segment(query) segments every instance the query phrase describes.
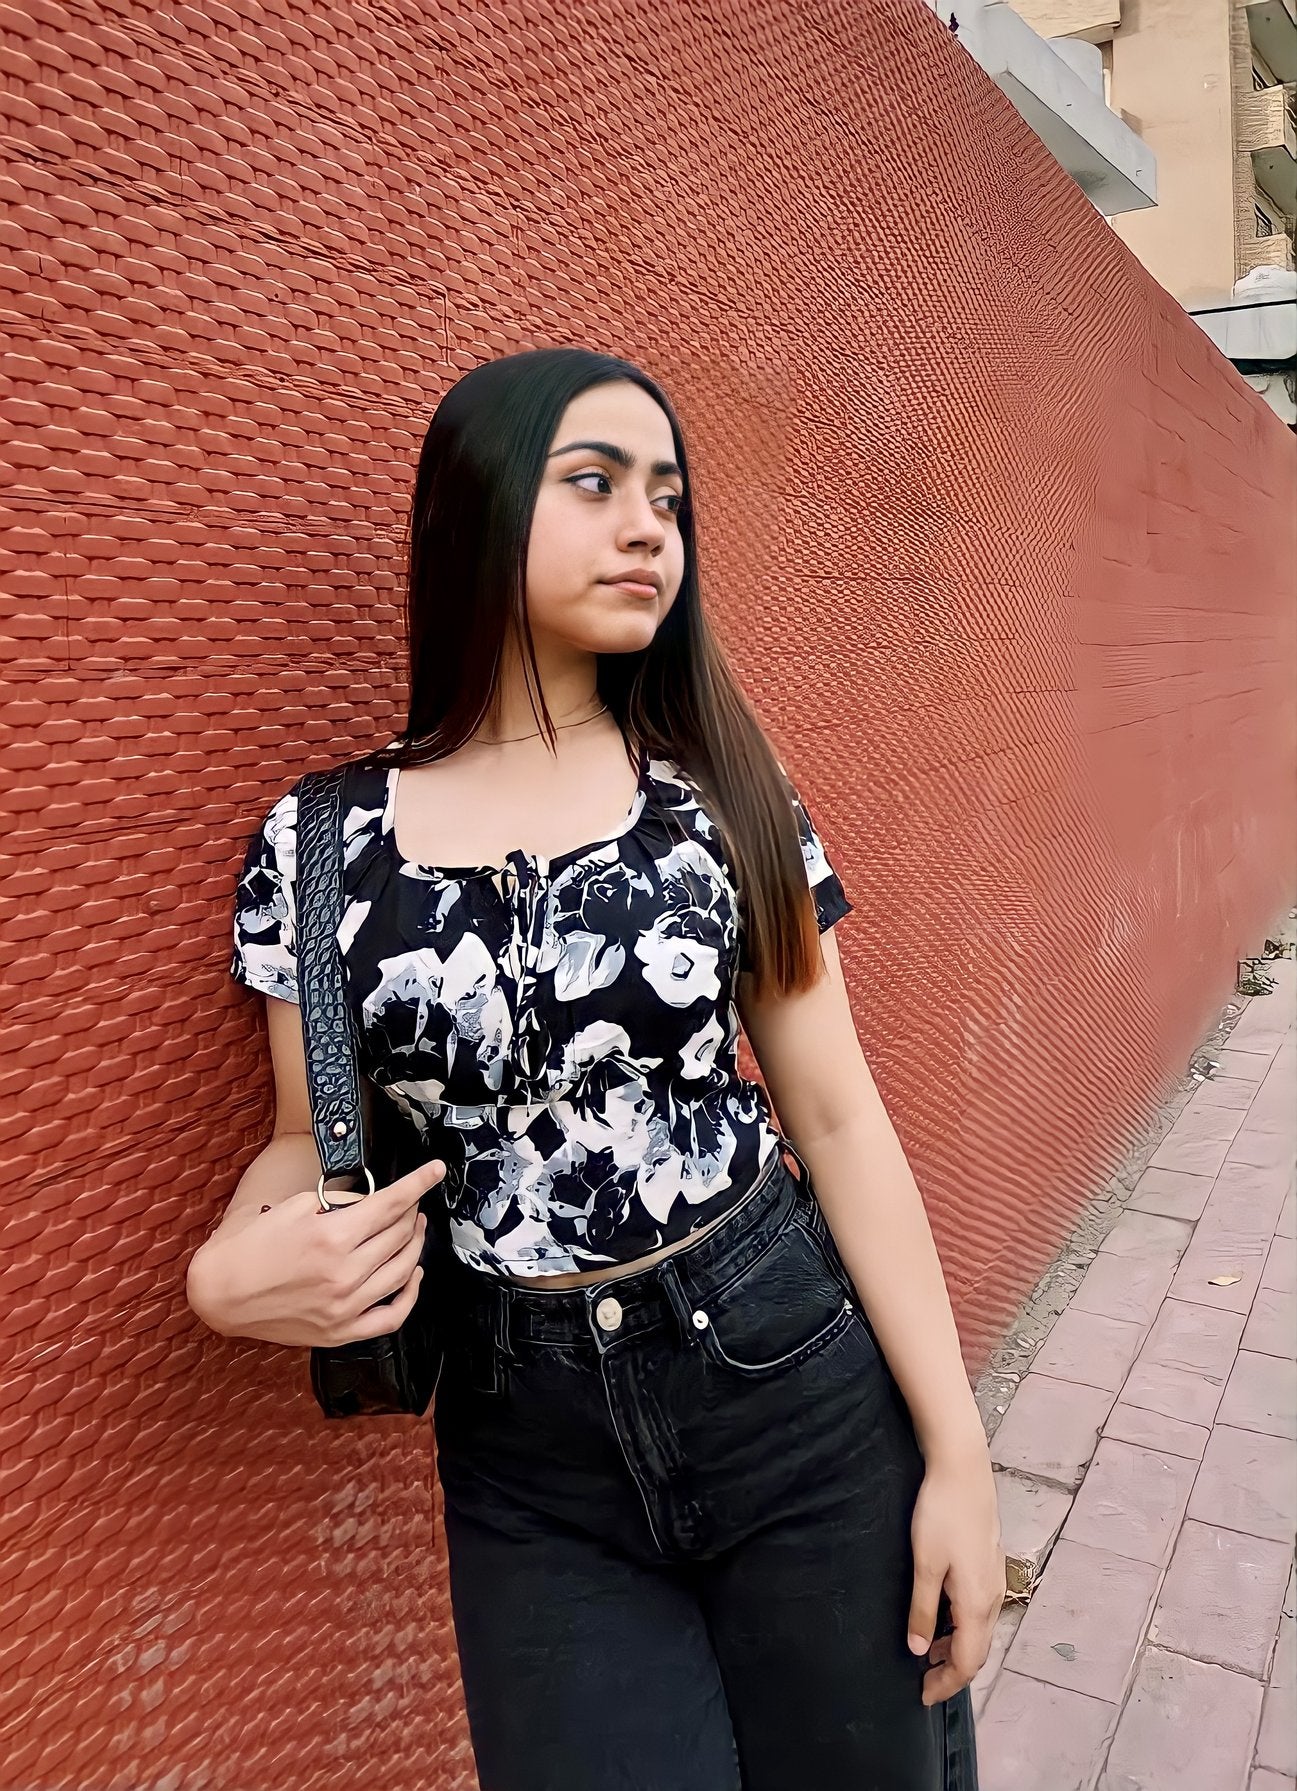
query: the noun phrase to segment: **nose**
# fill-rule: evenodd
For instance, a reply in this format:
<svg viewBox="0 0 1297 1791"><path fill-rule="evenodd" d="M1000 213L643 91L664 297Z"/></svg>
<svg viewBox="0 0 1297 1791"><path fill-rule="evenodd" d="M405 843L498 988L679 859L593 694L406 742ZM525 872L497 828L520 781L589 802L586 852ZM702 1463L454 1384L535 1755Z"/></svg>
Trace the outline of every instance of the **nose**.
<svg viewBox="0 0 1297 1791"><path fill-rule="evenodd" d="M628 509L622 519L619 531L619 543L626 548L645 547L655 551L661 547L666 538L666 528L663 518L650 502L647 494L633 495L628 501Z"/></svg>

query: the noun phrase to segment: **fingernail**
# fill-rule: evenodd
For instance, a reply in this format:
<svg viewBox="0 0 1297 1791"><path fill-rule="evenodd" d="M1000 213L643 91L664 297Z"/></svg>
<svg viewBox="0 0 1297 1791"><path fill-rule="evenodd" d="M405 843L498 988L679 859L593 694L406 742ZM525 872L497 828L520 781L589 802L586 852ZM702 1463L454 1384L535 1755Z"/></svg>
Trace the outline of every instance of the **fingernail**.
<svg viewBox="0 0 1297 1791"><path fill-rule="evenodd" d="M928 1649L928 1644L923 1637L915 1633L911 1632L908 1637L908 1646L915 1655L924 1655Z"/></svg>

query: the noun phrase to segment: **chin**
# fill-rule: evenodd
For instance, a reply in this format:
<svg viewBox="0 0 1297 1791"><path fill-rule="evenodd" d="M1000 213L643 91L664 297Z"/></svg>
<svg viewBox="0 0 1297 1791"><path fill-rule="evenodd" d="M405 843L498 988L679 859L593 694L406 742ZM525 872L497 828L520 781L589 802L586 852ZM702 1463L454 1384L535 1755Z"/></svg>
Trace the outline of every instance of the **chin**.
<svg viewBox="0 0 1297 1791"><path fill-rule="evenodd" d="M572 643L586 651L597 654L616 654L640 651L650 646L662 621L655 605L637 613L601 618Z"/></svg>

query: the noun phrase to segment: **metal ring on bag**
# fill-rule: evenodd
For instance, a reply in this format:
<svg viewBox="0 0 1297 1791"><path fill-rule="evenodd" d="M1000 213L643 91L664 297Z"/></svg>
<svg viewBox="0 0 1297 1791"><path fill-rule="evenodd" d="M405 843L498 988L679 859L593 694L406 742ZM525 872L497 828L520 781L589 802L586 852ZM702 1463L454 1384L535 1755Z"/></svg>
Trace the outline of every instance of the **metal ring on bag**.
<svg viewBox="0 0 1297 1791"><path fill-rule="evenodd" d="M371 1170L365 1165L361 1165L361 1171L369 1184L362 1195L354 1190L347 1191L351 1198L331 1202L327 1197L324 1188L325 1176L322 1172L317 1185L317 1196L320 1212L327 1212L354 1204L359 1200L373 1194L376 1188L375 1180Z"/></svg>

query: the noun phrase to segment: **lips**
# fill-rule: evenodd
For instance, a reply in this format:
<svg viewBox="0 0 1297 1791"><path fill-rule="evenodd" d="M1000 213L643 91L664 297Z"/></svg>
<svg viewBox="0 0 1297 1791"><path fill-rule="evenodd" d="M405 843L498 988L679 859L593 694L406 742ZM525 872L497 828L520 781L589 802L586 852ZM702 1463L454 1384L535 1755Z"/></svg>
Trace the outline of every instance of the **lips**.
<svg viewBox="0 0 1297 1791"><path fill-rule="evenodd" d="M650 589L657 595L662 595L662 576L652 569L630 569L613 577L600 581L614 585L638 586Z"/></svg>

